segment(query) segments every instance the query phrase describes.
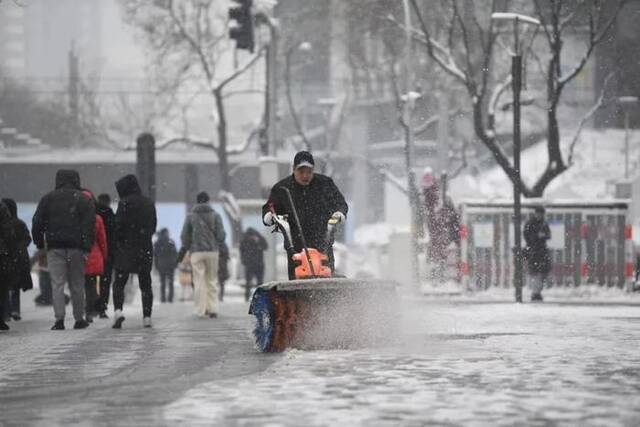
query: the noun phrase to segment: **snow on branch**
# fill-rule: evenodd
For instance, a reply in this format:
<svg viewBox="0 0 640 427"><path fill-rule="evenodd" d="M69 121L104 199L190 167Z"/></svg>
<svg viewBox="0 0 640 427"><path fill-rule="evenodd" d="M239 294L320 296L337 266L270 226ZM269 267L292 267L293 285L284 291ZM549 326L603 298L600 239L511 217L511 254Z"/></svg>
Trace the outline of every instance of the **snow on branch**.
<svg viewBox="0 0 640 427"><path fill-rule="evenodd" d="M575 131L570 144L569 149L567 161L568 165L571 166L573 165L575 148L580 139L581 132L584 126L589 119L594 115L596 111L603 107L605 104L605 96L607 87L610 80L615 76L615 72L612 72L605 78L601 92L596 102L588 112L584 115Z"/></svg>
<svg viewBox="0 0 640 427"><path fill-rule="evenodd" d="M594 5L589 15L589 40L586 52L581 58L576 66L567 75L558 77L558 85L563 86L577 76L582 70L588 61L595 47L602 41L604 37L609 31L617 19L619 11L626 2L625 0L622 0L618 2L615 10L604 24L598 26L596 21L599 21L602 13L603 13L600 4Z"/></svg>

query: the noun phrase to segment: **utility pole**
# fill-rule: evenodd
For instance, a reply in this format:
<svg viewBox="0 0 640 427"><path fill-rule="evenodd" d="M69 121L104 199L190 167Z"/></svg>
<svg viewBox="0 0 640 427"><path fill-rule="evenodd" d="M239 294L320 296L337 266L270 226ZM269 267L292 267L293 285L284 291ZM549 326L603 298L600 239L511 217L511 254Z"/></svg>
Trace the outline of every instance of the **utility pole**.
<svg viewBox="0 0 640 427"><path fill-rule="evenodd" d="M155 150L155 139L151 133L141 133L136 140L136 152L137 156L136 169L136 173L143 193L155 201L156 197L156 173Z"/></svg>
<svg viewBox="0 0 640 427"><path fill-rule="evenodd" d="M491 19L512 21L514 25L514 53L512 57L512 69L513 115L513 130L514 158L513 162L514 170L513 186L514 208L513 222L514 226L514 276L515 296L516 302L522 303L523 274L522 241L521 221L522 223L521 206L521 196L522 192L521 183L521 101L520 97L522 88L522 56L519 37L519 23L535 25L537 26L541 24L539 20L525 15L514 13L502 13L498 12L491 15Z"/></svg>
<svg viewBox="0 0 640 427"><path fill-rule="evenodd" d="M413 86L413 63L412 52L411 13L410 5L408 0L403 0L405 28L404 88L402 120L404 124L405 134L405 163L407 170L407 175L409 196L409 200L411 215L411 229L410 234L412 281L414 286L419 286L420 278L419 271L418 254L420 250L418 235L421 234L422 224L420 212L420 199L415 180L415 173L413 169L414 150L413 113L413 107L418 95L412 90Z"/></svg>
<svg viewBox="0 0 640 427"><path fill-rule="evenodd" d="M74 128L72 145L77 146L81 140L77 134L79 127L79 63L77 55L75 53L74 42L72 44L68 54L69 78L68 97L70 115L73 121L73 128Z"/></svg>
<svg viewBox="0 0 640 427"><path fill-rule="evenodd" d="M278 146L278 120L277 116L278 106L278 92L277 65L279 37L279 30L276 22L271 18L264 14L260 14L261 22L266 23L270 31L270 41L266 48L267 52L266 57L266 78L265 119L267 142L265 155L270 156L276 153Z"/></svg>

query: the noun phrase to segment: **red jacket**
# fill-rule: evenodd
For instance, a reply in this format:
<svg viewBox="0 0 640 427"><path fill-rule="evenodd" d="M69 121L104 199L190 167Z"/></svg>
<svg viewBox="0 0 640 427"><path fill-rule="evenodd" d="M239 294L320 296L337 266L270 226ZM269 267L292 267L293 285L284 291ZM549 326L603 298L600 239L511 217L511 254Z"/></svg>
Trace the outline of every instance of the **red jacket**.
<svg viewBox="0 0 640 427"><path fill-rule="evenodd" d="M104 223L102 219L99 215L96 215L95 238L94 244L91 250L89 257L86 262L85 269L85 275L98 275L104 273L104 262L107 258L108 254L106 234Z"/></svg>

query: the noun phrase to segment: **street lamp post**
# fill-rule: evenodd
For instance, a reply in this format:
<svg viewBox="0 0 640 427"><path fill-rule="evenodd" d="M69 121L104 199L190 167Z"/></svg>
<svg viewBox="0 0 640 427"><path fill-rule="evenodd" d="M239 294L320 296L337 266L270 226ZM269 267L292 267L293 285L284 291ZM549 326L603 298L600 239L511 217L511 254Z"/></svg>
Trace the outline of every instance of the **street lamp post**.
<svg viewBox="0 0 640 427"><path fill-rule="evenodd" d="M617 98L618 104L623 108L624 114L625 142L624 150L625 156L625 179L629 179L629 153L630 135L629 116L632 108L638 104L638 97L632 96L622 96Z"/></svg>
<svg viewBox="0 0 640 427"><path fill-rule="evenodd" d="M306 53L311 51L312 46L309 42L303 41L289 48L285 55L285 88L289 109L297 131L304 142L307 150L311 149L309 142L307 139L294 106L293 99L291 92L291 57L295 50Z"/></svg>
<svg viewBox="0 0 640 427"><path fill-rule="evenodd" d="M410 209L412 213L411 218L411 259L412 279L415 286L419 286L420 281L418 259L419 246L418 235L419 230L422 226L421 221L420 208L419 204L420 200L417 188L415 182L415 173L413 169L414 149L413 114L413 110L415 103L419 96L413 89L413 63L411 21L411 12L409 0L403 0L403 6L405 31L404 86L402 119L404 123L405 133L405 161L407 169L409 198Z"/></svg>
<svg viewBox="0 0 640 427"><path fill-rule="evenodd" d="M523 23L535 25L540 25L540 21L534 18L528 16L515 13L493 13L490 19L497 20L505 20L512 21L514 26L514 53L512 57L512 65L511 69L512 77L513 105L513 157L514 173L513 186L514 208L514 281L516 302L522 303L523 271L521 221L522 221L521 210L521 171L520 167L521 153L521 105L520 98L522 87L522 56L519 37L519 24Z"/></svg>

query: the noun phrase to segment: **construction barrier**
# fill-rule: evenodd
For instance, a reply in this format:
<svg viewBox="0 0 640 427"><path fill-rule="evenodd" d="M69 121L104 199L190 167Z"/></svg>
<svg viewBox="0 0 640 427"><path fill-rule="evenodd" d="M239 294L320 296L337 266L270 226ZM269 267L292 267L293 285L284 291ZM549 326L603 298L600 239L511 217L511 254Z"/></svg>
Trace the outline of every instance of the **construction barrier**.
<svg viewBox="0 0 640 427"><path fill-rule="evenodd" d="M547 242L553 265L547 280L547 286L576 286L587 283L633 289L634 259L631 226L627 223L629 204L625 201L599 202L574 202L568 201L544 202L537 200L527 200L522 203L522 229L532 215L536 206L544 205L546 212L545 216L551 230L551 239ZM461 224L461 245L460 272L463 284L470 289L485 289L491 286L511 287L513 283L513 205L509 202L482 202L466 201L460 204ZM525 284L527 279L525 261L524 266ZM521 244L525 247L524 236Z"/></svg>

